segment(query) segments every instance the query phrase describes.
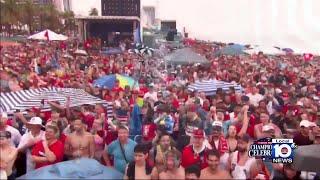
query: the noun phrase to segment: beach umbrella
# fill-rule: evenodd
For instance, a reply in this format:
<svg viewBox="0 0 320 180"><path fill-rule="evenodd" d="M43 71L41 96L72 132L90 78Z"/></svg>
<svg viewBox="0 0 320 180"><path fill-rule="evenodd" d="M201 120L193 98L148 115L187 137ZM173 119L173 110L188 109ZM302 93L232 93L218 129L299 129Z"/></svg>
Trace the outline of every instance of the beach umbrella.
<svg viewBox="0 0 320 180"><path fill-rule="evenodd" d="M276 47L268 46L264 46L258 45L260 46L255 46L249 49L243 51L251 55L256 54L260 53L258 52L263 52L263 54L272 55L285 55L285 52L280 49Z"/></svg>
<svg viewBox="0 0 320 180"><path fill-rule="evenodd" d="M96 87L101 88L111 89L114 88L116 80L120 81L119 82L120 87L125 88L125 86L129 85L131 89L132 88L135 89L139 89L139 83L136 81L131 77L118 74L114 74L112 75L108 75L101 77L94 81L93 85Z"/></svg>
<svg viewBox="0 0 320 180"><path fill-rule="evenodd" d="M42 88L18 91L5 93L1 93L0 99L1 103L1 109L6 112L10 112L18 110L23 111L35 107L40 108L44 111L48 111L51 109L49 103L43 103L43 100L48 101L58 101L64 107L68 96L70 99L70 107L74 107L79 106L85 104L98 104L105 103L105 101L91 95L86 92L82 89L66 88L62 88L50 87L48 88Z"/></svg>
<svg viewBox="0 0 320 180"><path fill-rule="evenodd" d="M24 175L17 178L17 179L21 179L25 180L28 179L32 180L37 179L63 179L61 180L70 179L111 179L109 180L121 179L123 178L123 174L113 168L107 167L103 165L95 159L83 158L79 158L73 160L65 161L57 163L40 168L34 170L29 172Z"/></svg>
<svg viewBox="0 0 320 180"><path fill-rule="evenodd" d="M45 30L40 32L39 32L28 37L27 39L36 40L40 40L57 41L64 41L68 39L68 37L61 34L58 34L48 29Z"/></svg>
<svg viewBox="0 0 320 180"><path fill-rule="evenodd" d="M203 64L208 64L209 62L205 57L195 52L190 48L182 48L184 49L179 49L165 56L164 58L167 62L169 64L181 64L179 65L188 64L198 64L196 63Z"/></svg>
<svg viewBox="0 0 320 180"><path fill-rule="evenodd" d="M238 92L242 92L243 89L242 88L240 85L226 82L225 81L211 80L207 80L205 81L199 81L195 83L188 86L188 90L192 92L203 92L208 96L215 95L217 90L217 89L221 88L224 91L229 91L229 88L233 86L237 93Z"/></svg>
<svg viewBox="0 0 320 180"><path fill-rule="evenodd" d="M243 45L237 44L232 44L234 45L230 45L219 50L215 53L216 56L223 55L228 55L235 56L233 55L247 54L243 51L246 49Z"/></svg>
<svg viewBox="0 0 320 180"><path fill-rule="evenodd" d="M282 51L284 51L286 53L294 53L293 49L289 48L283 48Z"/></svg>
<svg viewBox="0 0 320 180"><path fill-rule="evenodd" d="M309 145L305 146L298 146L298 148L294 150L294 157L293 166L296 170L301 171L320 172L319 164L320 160L320 145Z"/></svg>
<svg viewBox="0 0 320 180"><path fill-rule="evenodd" d="M74 53L77 55L87 56L88 55L86 51L81 49L77 49Z"/></svg>

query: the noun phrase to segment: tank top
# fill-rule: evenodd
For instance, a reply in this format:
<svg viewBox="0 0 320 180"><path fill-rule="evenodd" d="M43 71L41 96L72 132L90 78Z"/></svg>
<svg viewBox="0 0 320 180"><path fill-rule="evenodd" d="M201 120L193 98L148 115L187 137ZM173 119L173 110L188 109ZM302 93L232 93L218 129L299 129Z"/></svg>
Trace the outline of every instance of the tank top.
<svg viewBox="0 0 320 180"><path fill-rule="evenodd" d="M134 180L135 178L135 162L132 162L128 164L127 173L126 171L129 180ZM146 175L150 175L152 171L152 167L148 165L150 164L146 163L145 169L146 171Z"/></svg>
<svg viewBox="0 0 320 180"><path fill-rule="evenodd" d="M249 179L250 177L250 169L251 165L255 162L255 159L253 158L249 158L243 166L238 165L238 163L240 159L239 152L237 151L235 151L232 156L231 161L231 165L232 169L231 173L233 178L236 179Z"/></svg>

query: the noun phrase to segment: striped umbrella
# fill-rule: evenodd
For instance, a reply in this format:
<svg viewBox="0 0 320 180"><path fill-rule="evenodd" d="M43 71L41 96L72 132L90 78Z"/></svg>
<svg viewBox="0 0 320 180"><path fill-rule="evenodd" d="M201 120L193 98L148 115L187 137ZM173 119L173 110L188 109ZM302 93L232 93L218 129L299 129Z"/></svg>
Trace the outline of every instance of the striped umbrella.
<svg viewBox="0 0 320 180"><path fill-rule="evenodd" d="M44 112L50 110L50 105L47 103L42 104L42 100L49 101L58 101L63 107L66 103L67 97L70 97L70 107L74 107L79 106L85 104L93 104L106 103L105 101L91 95L87 93L81 89L65 88L59 88L52 87L48 88L42 88L36 89L24 90L13 92L5 93L1 93L0 99L1 103L1 107L2 111L9 112L13 112L17 110L23 111L30 108L34 107L41 108Z"/></svg>
<svg viewBox="0 0 320 180"><path fill-rule="evenodd" d="M192 92L198 91L196 92L203 92L208 96L215 95L218 88L222 88L223 91L229 91L230 86L231 87L234 87L237 92L242 92L242 90L243 90L241 86L236 84L230 83L224 81L213 80L209 80L205 81L197 82L188 86L188 90Z"/></svg>

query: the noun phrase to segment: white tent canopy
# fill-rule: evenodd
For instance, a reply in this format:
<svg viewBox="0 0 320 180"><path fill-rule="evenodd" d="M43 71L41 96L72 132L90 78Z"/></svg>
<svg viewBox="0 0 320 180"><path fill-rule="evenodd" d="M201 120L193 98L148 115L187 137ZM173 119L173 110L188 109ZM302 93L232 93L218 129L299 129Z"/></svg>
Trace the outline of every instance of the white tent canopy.
<svg viewBox="0 0 320 180"><path fill-rule="evenodd" d="M284 55L285 53L285 52L277 48L270 46L262 46L258 45L260 46L255 46L251 49L245 50L245 52L251 55L254 54L258 54L259 52L263 52L264 54L273 55Z"/></svg>
<svg viewBox="0 0 320 180"><path fill-rule="evenodd" d="M68 37L64 35L60 34L58 34L48 29L45 30L40 32L39 32L28 37L28 39L37 40L42 40L59 41L64 41L68 39Z"/></svg>

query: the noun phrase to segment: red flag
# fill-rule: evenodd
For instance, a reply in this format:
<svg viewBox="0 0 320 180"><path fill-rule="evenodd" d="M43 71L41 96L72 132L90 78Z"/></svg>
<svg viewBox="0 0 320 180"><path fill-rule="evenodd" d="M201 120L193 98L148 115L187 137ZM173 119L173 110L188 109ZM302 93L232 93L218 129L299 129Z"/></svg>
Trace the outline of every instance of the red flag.
<svg viewBox="0 0 320 180"><path fill-rule="evenodd" d="M49 35L47 30L44 35L47 39L49 42Z"/></svg>

